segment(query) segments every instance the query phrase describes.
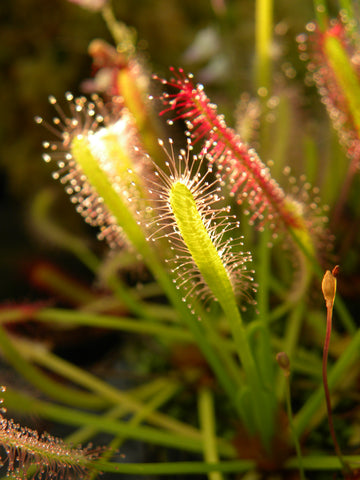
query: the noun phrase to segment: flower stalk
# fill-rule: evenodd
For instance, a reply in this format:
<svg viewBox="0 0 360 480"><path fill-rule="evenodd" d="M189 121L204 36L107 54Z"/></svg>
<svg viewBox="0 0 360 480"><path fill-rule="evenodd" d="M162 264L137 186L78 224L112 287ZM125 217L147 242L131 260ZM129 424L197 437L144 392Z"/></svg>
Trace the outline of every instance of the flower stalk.
<svg viewBox="0 0 360 480"><path fill-rule="evenodd" d="M300 443L295 431L293 421L293 413L291 400L290 379L291 371L290 366L290 362L289 358L285 352L279 352L276 356L276 360L280 368L282 369L285 380L286 386L286 390L285 397L286 407L290 430L292 435L297 457L299 461L299 471L301 480L306 480L306 479L303 467L303 458Z"/></svg>
<svg viewBox="0 0 360 480"><path fill-rule="evenodd" d="M255 17L255 22L256 30L255 34L256 62L255 75L256 73L256 82L257 88L265 88L268 95L270 92L271 82L272 78L271 71L271 58L270 51L272 47L273 24L272 20L273 14L273 0L256 0Z"/></svg>
<svg viewBox="0 0 360 480"><path fill-rule="evenodd" d="M219 461L219 457L216 442L216 427L214 405L214 401L212 393L207 387L202 387L198 394L198 406L200 426L201 428L204 440L204 458L207 463L216 463ZM208 480L225 480L221 472L214 471L208 474Z"/></svg>
<svg viewBox="0 0 360 480"><path fill-rule="evenodd" d="M336 294L337 280L336 278L339 271L339 266L336 266L332 271L327 270L323 278L322 285L322 290L326 304L327 314L326 334L324 343L323 354L323 365L322 372L328 418L329 428L334 445L336 453L343 468L344 473L349 474L351 473L351 469L344 459L337 439L334 427L331 405L331 401L327 376L327 370L328 354L330 342L332 326L332 316L334 303Z"/></svg>

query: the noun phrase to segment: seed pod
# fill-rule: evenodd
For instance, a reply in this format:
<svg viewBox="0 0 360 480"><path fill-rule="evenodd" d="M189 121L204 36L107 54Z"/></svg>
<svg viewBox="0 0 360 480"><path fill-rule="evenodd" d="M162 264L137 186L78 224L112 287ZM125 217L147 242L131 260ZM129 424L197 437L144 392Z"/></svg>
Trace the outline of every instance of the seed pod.
<svg viewBox="0 0 360 480"><path fill-rule="evenodd" d="M336 293L336 289L337 281L335 277L331 272L330 270L327 270L323 278L322 283L322 290L327 307L331 308L334 302Z"/></svg>

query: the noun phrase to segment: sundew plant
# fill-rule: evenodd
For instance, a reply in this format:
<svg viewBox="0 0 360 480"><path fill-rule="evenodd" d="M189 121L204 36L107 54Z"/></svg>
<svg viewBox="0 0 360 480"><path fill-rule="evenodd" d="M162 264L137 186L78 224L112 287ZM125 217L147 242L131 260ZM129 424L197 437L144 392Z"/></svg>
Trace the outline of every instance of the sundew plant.
<svg viewBox="0 0 360 480"><path fill-rule="evenodd" d="M94 67L79 96L64 90L64 98L49 97L54 117L36 116L34 128L42 128L45 167L58 182L84 221L94 227L102 249L74 234L59 217L51 190L38 191L31 207L32 230L82 265L87 272L88 286L78 283L75 273L63 271L59 265L41 263L33 268L32 279L52 294L48 301L4 305L0 311L0 349L5 362L18 374L2 388L3 406L0 430L5 478L132 478L293 479L360 478L359 351L358 308L359 231L360 67L359 7L348 0L340 0L336 6L314 0L313 16L298 34L290 36L291 18L274 21L282 2L263 0L251 2L254 36L245 82L236 82L236 92L216 90L216 84L231 82L233 57L240 66L242 59L219 28L200 31L182 60L174 58L172 66L153 67L149 54L145 60L134 28L117 19L109 0L71 0L85 15L101 15L113 38L113 45L95 38L88 47ZM56 351L57 336L76 346L76 338L88 339L87 356L106 340L101 369L69 358ZM219 24L232 14L235 2L212 1L208 4ZM29 417L41 420L34 428L25 426ZM290 61L289 51L296 52L297 71ZM21 425L9 418L21 416ZM34 332L47 332L45 339ZM134 453L141 444L142 455Z"/></svg>

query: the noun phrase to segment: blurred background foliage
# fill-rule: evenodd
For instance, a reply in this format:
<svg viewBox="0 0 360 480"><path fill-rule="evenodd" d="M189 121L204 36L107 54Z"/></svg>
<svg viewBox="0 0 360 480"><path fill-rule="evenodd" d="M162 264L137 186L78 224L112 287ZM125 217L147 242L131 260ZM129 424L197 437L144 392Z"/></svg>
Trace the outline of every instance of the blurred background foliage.
<svg viewBox="0 0 360 480"><path fill-rule="evenodd" d="M48 95L55 95L61 103L65 91L81 94L82 82L92 75L91 59L86 51L93 38L102 38L112 44L111 37L100 15L83 9L64 0L0 0L1 31L0 54L1 74L0 101L2 112L0 119L0 206L1 252L0 297L12 301L36 298L36 293L31 291L26 273L35 259L54 258L56 263L68 264L72 271L82 270L71 257L52 249L32 232L29 211L35 195L45 187L61 193L61 186L50 180L51 169L41 161L42 141L50 135L34 123L34 116L38 114L49 120L55 114L48 102ZM205 83L209 96L216 101L230 124L235 124L234 112L243 92L253 93L254 27L254 1L249 0L113 0L113 7L118 19L133 27L137 33L137 47L149 71L166 76L170 65L181 66L195 74L196 79ZM308 107L319 101L314 87L306 87L304 83L306 67L299 59L295 37L304 30L306 23L314 18L312 1L292 2L285 0L276 0L274 16L275 32L273 48L275 91L286 89L291 100L295 121L289 134L296 138L298 128L307 124L313 129L320 146L328 144L328 138L324 138L321 121L327 124L324 109L318 109L321 122L317 124L310 118L314 111L305 119L298 114L301 106L303 116ZM88 240L94 248L100 250L107 247L97 243L95 235L74 212L66 196L59 194L57 208L54 212L55 220ZM301 153L293 149L294 161L300 161Z"/></svg>

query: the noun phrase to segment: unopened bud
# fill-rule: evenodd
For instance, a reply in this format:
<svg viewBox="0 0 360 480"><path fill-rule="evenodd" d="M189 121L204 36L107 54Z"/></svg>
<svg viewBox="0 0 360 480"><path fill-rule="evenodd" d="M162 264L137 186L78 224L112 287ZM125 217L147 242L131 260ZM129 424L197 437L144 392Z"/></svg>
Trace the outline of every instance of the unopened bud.
<svg viewBox="0 0 360 480"><path fill-rule="evenodd" d="M285 376L289 376L290 374L290 361L288 355L284 352L280 352L276 354L276 360L279 366L284 372Z"/></svg>
<svg viewBox="0 0 360 480"><path fill-rule="evenodd" d="M333 304L335 299L337 281L335 277L330 270L327 270L323 278L322 283L322 290L327 307L328 306L332 307ZM335 273L337 273L338 269L334 268Z"/></svg>

